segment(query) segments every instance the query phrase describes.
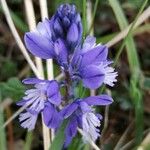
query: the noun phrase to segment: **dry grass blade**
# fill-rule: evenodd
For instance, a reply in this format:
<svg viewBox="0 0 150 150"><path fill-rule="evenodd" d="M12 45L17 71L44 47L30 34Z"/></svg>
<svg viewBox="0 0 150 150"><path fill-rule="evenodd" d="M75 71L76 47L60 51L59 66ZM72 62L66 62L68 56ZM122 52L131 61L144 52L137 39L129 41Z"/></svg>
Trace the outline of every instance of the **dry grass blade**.
<svg viewBox="0 0 150 150"><path fill-rule="evenodd" d="M125 131L117 143L117 144L114 149L115 150L120 150L121 147L127 135L133 126L133 122L131 122L131 123Z"/></svg>
<svg viewBox="0 0 150 150"><path fill-rule="evenodd" d="M147 149L148 150L149 147L150 149L150 131L144 139L140 146L139 146L137 150L143 150Z"/></svg>
<svg viewBox="0 0 150 150"><path fill-rule="evenodd" d="M47 0L39 0L40 6L41 16L43 21L45 18L48 18L48 13L47 4ZM47 150L50 146L50 137L49 130L45 125L43 121L42 125L43 123L43 129L44 141L45 143L43 144L47 147L45 149ZM48 79L51 80L54 78L53 69L53 63L52 59L48 59L47 61L46 59L47 73ZM51 128L50 132L51 134L51 142L54 138L54 132Z"/></svg>
<svg viewBox="0 0 150 150"><path fill-rule="evenodd" d="M12 99L8 98L7 98L2 102L0 104L0 110L3 110L12 103L13 103Z"/></svg>
<svg viewBox="0 0 150 150"><path fill-rule="evenodd" d="M45 0L39 0L40 5L41 17L43 21L45 18L48 18L48 12L47 5L47 1ZM47 73L48 80L49 78L50 80L53 79L54 75L53 70L53 63L52 59L47 59L46 61Z"/></svg>
<svg viewBox="0 0 150 150"><path fill-rule="evenodd" d="M26 50L26 49L23 43L22 42L20 37L16 29L11 17L6 1L7 0L0 0L3 10L4 13L8 24L15 39L18 45L18 46L23 54L29 65L33 71L36 76L39 77L40 77L40 74L33 62L30 57Z"/></svg>
<svg viewBox="0 0 150 150"><path fill-rule="evenodd" d="M32 31L36 29L36 20L34 11L33 4L32 0L24 0L25 7L26 13L27 18L30 31ZM43 120L43 116L42 117L43 134L43 138L44 146L44 150L48 150L50 141L50 137L49 130L45 125ZM35 56L35 60L38 71L39 70L41 78L44 79L44 73L42 61L40 58L36 57Z"/></svg>
<svg viewBox="0 0 150 150"><path fill-rule="evenodd" d="M32 31L36 29L36 20L34 11L33 4L32 0L24 0L25 9L27 18L27 20L30 31ZM44 73L42 61L40 58L36 57L35 56L35 60L36 66L37 68L40 73L40 76L43 80L44 78Z"/></svg>
<svg viewBox="0 0 150 150"><path fill-rule="evenodd" d="M90 145L96 150L100 150L100 149L93 141L89 141ZM78 128L78 132L82 135L83 135L83 131L82 130Z"/></svg>
<svg viewBox="0 0 150 150"><path fill-rule="evenodd" d="M132 25L131 23L126 29L121 32L106 44L109 48L110 47L114 45L124 38L128 33ZM140 25L146 20L150 17L150 5L140 16L136 22L133 29L134 29Z"/></svg>
<svg viewBox="0 0 150 150"><path fill-rule="evenodd" d="M28 107L26 105L22 107L11 116L13 117L11 117L6 121L2 127L3 128L4 128L13 120L22 112Z"/></svg>

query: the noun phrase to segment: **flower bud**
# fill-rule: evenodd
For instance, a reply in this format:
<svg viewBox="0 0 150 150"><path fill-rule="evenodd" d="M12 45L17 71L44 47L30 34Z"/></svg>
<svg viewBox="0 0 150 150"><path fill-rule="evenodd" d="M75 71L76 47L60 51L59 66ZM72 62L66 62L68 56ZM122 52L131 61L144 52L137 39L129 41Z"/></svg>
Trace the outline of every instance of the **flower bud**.
<svg viewBox="0 0 150 150"><path fill-rule="evenodd" d="M56 40L59 38L64 39L62 40L66 41L67 46L70 51L74 50L75 47L81 42L82 32L82 26L80 14L76 11L76 9L75 5L65 4L61 5L60 5L56 13L53 17L53 19L51 23L53 30L54 28L53 35L53 39Z"/></svg>
<svg viewBox="0 0 150 150"><path fill-rule="evenodd" d="M79 35L78 30L78 28L76 24L74 22L70 27L67 34L67 38L68 44L72 47L73 47L77 44Z"/></svg>

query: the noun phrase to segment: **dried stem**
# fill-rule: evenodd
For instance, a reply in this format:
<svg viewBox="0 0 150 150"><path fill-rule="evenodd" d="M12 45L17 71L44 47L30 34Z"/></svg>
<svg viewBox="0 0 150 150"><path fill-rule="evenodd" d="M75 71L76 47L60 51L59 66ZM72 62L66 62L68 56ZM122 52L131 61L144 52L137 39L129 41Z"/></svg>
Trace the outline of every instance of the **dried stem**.
<svg viewBox="0 0 150 150"><path fill-rule="evenodd" d="M87 16L87 24L88 28L90 28L90 26L93 20L92 19L92 5L91 1L87 1L87 8L86 12ZM90 94L91 96L95 96L96 94L96 90L90 90ZM93 27L92 26L90 33L88 34L93 35L94 31ZM89 30L90 29L88 29L88 30Z"/></svg>
<svg viewBox="0 0 150 150"><path fill-rule="evenodd" d="M44 145L47 145L47 148L44 150L47 150L50 146L50 139L51 137L51 142L54 138L54 131L52 129L50 130L51 136L50 138L49 130L45 125L43 122L43 129L44 143L45 141ZM45 18L49 18L48 17L47 1L45 0L39 0L40 6L41 16L43 21ZM54 78L53 69L53 63L52 59L48 59L47 61L46 59L47 72L47 76L49 80L52 80Z"/></svg>
<svg viewBox="0 0 150 150"><path fill-rule="evenodd" d="M129 133L129 132L133 126L134 122L131 122L130 124L125 131L119 140L114 148L114 150L120 150L122 145L126 138L126 137Z"/></svg>
<svg viewBox="0 0 150 150"><path fill-rule="evenodd" d="M39 0L40 6L41 16L43 21L45 18L48 18L48 12L47 5L47 1L45 0ZM47 61L46 59L47 73L48 79L50 79L50 80L54 78L53 75L53 63L52 59L48 59Z"/></svg>
<svg viewBox="0 0 150 150"><path fill-rule="evenodd" d="M90 143L90 145L96 150L100 150L100 149L92 140L88 142ZM83 135L83 131L82 130L78 128L78 132L82 135Z"/></svg>
<svg viewBox="0 0 150 150"><path fill-rule="evenodd" d="M0 110L2 110L2 111L11 104L13 103L13 100L9 98L7 98L3 100L4 101L0 103Z"/></svg>
<svg viewBox="0 0 150 150"><path fill-rule="evenodd" d="M13 120L22 112L28 107L25 105L23 106L19 109L17 110L19 111L17 111L6 121L2 127L3 128L4 128Z"/></svg>
<svg viewBox="0 0 150 150"><path fill-rule="evenodd" d="M128 150L134 143L135 145L135 139L133 139L131 140L122 147L121 146L121 150ZM150 133L150 128L149 128L145 130L143 134L144 136L148 133ZM145 140L145 139L144 138L144 140ZM142 143L143 143L143 142L142 141Z"/></svg>
<svg viewBox="0 0 150 150"><path fill-rule="evenodd" d="M28 24L30 29L30 31L35 30L36 26L36 22L35 15L34 11L33 4L32 0L24 0L26 12ZM49 130L44 123L43 119L43 115L42 114L42 119L43 133L44 149L44 150L48 150L49 148L50 139L50 135ZM44 80L44 74L42 62L40 58L36 57L35 56L36 65L40 73L42 79L43 78Z"/></svg>
<svg viewBox="0 0 150 150"><path fill-rule="evenodd" d="M27 18L27 20L30 31L32 31L36 29L36 20L34 11L33 4L32 0L24 0L25 9ZM39 72L40 72L40 76L43 80L44 78L44 72L43 68L42 61L40 58L36 57L35 58L36 66Z"/></svg>
<svg viewBox="0 0 150 150"><path fill-rule="evenodd" d="M121 32L106 44L109 48L110 47L114 45L124 38L128 33L128 32L130 29L132 25L132 22L126 29ZM134 29L140 25L146 20L150 17L150 6L144 11L143 12L139 17L136 22L133 28Z"/></svg>
<svg viewBox="0 0 150 150"><path fill-rule="evenodd" d="M14 150L14 143L13 130L13 126L12 121L8 126L7 128L8 132L8 150ZM12 113L9 105L7 108L6 106L6 115L8 119L10 117Z"/></svg>
<svg viewBox="0 0 150 150"><path fill-rule="evenodd" d="M22 42L20 37L16 29L10 14L10 12L8 8L8 6L6 2L6 0L0 0L2 7L4 13L8 24L14 37L16 42L17 42L17 44L21 51L28 63L31 68L36 76L39 77L40 77L40 74L33 62L30 57L26 50L26 49L23 43Z"/></svg>

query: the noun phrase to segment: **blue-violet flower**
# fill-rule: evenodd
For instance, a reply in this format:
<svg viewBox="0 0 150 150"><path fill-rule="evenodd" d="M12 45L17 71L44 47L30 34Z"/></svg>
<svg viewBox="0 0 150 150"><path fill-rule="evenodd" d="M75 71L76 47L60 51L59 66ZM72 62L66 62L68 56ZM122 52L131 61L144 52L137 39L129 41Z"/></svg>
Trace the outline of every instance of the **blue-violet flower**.
<svg viewBox="0 0 150 150"><path fill-rule="evenodd" d="M76 135L77 131L77 128L79 128L83 129L83 140L86 142L91 141L89 140L95 141L100 135L98 127L100 126L100 122L102 118L103 117L99 114L94 114L94 112L91 106L103 105L103 106L111 104L113 102L112 98L107 95L102 95L98 96L93 96L81 99L78 99L76 100L72 103L63 108L61 112L60 113L63 117L65 119L69 119L68 123L65 130L65 137L66 135L65 146L66 146L71 142L72 138Z"/></svg>
<svg viewBox="0 0 150 150"><path fill-rule="evenodd" d="M88 88L93 89L95 89L101 86L103 82L105 84L106 84L110 86L113 86L116 81L117 72L114 72L114 68L113 68L109 66L112 62L107 60L108 52L108 48L104 45L99 45L101 44L96 45L96 40L94 37L90 36L88 36L85 40L83 44L82 48L79 48L74 52L69 69L70 70L70 74L73 79L77 79L77 80L81 79L83 81L83 85Z"/></svg>
<svg viewBox="0 0 150 150"><path fill-rule="evenodd" d="M35 78L28 78L24 80L23 81L24 84L34 85L34 89L30 89L25 92L25 95L22 100L17 103L17 105L26 107L26 112L21 113L19 119L23 128L27 128L29 130L33 130L35 126L37 118L39 113L41 113L43 114L44 122L49 128L56 128L61 120L61 118L57 110L56 106L57 106L60 104L61 100L61 95L60 95L58 83L54 80L49 81L47 80L42 80Z"/></svg>
<svg viewBox="0 0 150 150"><path fill-rule="evenodd" d="M26 47L32 54L36 56L44 59L48 59L52 58L56 60L59 65L65 68L68 64L68 56L71 52L73 50L81 43L82 32L82 28L81 19L79 13L78 14L74 5L66 4L63 5L60 5L55 15L49 20L50 19L46 19L42 22L39 22L36 29L34 31L28 32L26 33L24 38Z"/></svg>

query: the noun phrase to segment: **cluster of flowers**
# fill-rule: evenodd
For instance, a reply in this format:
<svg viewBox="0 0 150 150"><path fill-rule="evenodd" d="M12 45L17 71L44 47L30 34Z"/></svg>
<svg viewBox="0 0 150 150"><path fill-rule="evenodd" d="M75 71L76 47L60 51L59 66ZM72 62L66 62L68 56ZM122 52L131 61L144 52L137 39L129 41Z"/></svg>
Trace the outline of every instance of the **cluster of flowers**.
<svg viewBox="0 0 150 150"><path fill-rule="evenodd" d="M91 89L95 89L99 88L102 84L106 84L112 87L116 81L117 72L114 72L114 68L109 66L112 62L107 59L108 52L108 48L104 45L96 44L96 39L91 36L87 36L82 43L82 25L80 15L76 10L76 6L68 4L64 4L60 5L56 12L50 20L46 19L42 22L38 23L36 30L25 34L25 43L28 50L34 55L43 59L54 59L60 67L65 77L64 81L59 82L55 80L43 80L36 78L28 78L22 81L25 84L34 85L34 88L26 91L24 96L22 100L18 102L18 106L26 106L26 112L21 113L19 118L22 127L30 130L34 129L37 119L38 115L42 113L45 125L50 128L58 129L65 118L68 120L65 131L65 136L66 138L65 143L66 147L70 142L77 132L77 128L83 129L83 137L84 141L95 140L100 136L99 129L100 124L102 117L100 114L95 114L94 111L93 106L102 105L110 105L113 101L111 97L105 94L96 96L92 96L84 98L79 98L75 93L74 88L78 86L82 82L83 87ZM60 92L60 88L66 88L66 96L62 96ZM61 105L63 102L63 106Z"/></svg>

